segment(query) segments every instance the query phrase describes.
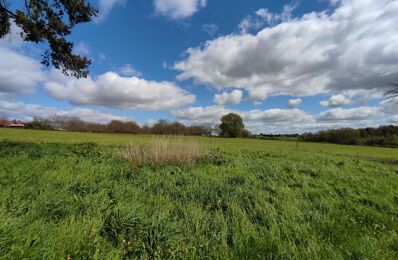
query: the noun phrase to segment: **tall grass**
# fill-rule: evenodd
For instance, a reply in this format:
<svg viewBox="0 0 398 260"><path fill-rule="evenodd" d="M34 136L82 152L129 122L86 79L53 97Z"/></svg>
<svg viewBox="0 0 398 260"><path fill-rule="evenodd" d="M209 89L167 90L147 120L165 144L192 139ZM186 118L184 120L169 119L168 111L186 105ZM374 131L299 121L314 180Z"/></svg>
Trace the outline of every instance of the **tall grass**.
<svg viewBox="0 0 398 260"><path fill-rule="evenodd" d="M189 164L194 162L198 159L204 157L207 153L207 149L197 140L188 139L180 136L156 136L148 144L129 144L122 149L122 156L130 162L133 169L139 166L146 165L154 166L159 165L171 164L175 165L180 164Z"/></svg>
<svg viewBox="0 0 398 260"><path fill-rule="evenodd" d="M0 259L68 259L139 259L398 259L398 194L397 166L321 152L289 151L260 151L254 148L243 152L229 148L228 153L222 151L223 163L208 159L182 167L171 165L159 167L138 167L136 176L131 178L130 162L121 158L120 151L113 146L98 146L91 144L55 144L0 141ZM185 138L180 146L186 147L191 138ZM239 145L244 141L251 145L251 140L236 140ZM231 139L219 139L225 143Z"/></svg>

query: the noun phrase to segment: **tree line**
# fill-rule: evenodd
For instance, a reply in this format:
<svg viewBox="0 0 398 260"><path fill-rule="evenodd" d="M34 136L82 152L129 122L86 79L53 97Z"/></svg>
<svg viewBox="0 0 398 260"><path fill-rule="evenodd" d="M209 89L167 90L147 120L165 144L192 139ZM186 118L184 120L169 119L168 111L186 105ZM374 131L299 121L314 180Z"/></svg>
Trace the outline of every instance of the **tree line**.
<svg viewBox="0 0 398 260"><path fill-rule="evenodd" d="M160 120L151 126L147 125L141 126L133 121L124 122L119 120L113 120L106 124L87 122L75 117L55 116L50 118L45 118L35 117L32 121L25 124L25 128L29 129L46 130L57 130L77 132L109 133L134 134L145 134L168 135L194 135L203 136L201 135L210 136L212 129L211 125L206 124L187 126L179 122L169 122L165 120Z"/></svg>
<svg viewBox="0 0 398 260"><path fill-rule="evenodd" d="M251 133L244 126L242 118L238 115L233 113L229 113L221 118L221 125L204 124L187 126L177 121L171 122L161 119L154 124L141 126L133 121L124 122L119 120L113 120L106 124L87 122L77 117L59 116L56 115L49 118L34 117L32 121L25 124L25 128L29 129L44 130L57 130L77 132L113 133L134 134L176 135L188 135L207 136L214 135L233 138L240 137L250 137Z"/></svg>
<svg viewBox="0 0 398 260"><path fill-rule="evenodd" d="M398 126L388 125L386 126L381 126L377 128L364 128L360 129L344 128L339 129L327 130L320 131L316 133L305 133L299 137L300 141L309 142L322 142L339 144L354 145L382 146L391 147L398 147Z"/></svg>

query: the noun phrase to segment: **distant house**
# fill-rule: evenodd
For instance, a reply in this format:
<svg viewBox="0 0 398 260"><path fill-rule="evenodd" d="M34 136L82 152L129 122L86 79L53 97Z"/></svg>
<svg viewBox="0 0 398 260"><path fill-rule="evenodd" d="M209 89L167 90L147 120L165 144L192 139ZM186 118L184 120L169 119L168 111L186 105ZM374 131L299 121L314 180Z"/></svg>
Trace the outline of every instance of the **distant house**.
<svg viewBox="0 0 398 260"><path fill-rule="evenodd" d="M0 128L24 128L25 124L25 123L19 120L10 120L12 121L6 120L0 120Z"/></svg>
<svg viewBox="0 0 398 260"><path fill-rule="evenodd" d="M221 130L215 128L211 129L211 131L210 136L220 136L220 131Z"/></svg>

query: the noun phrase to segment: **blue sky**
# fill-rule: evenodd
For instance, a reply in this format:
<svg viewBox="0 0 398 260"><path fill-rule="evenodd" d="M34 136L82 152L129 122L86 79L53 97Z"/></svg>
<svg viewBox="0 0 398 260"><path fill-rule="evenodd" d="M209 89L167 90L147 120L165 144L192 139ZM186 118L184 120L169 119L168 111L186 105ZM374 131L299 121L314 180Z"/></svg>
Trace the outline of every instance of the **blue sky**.
<svg viewBox="0 0 398 260"><path fill-rule="evenodd" d="M14 26L12 34L0 41L0 107L0 117L28 119L34 116L49 117L55 115L77 116L85 120L105 123L111 119L134 120L141 124L152 123L161 118L180 121L187 124L216 123L223 114L233 112L241 114L248 128L254 132L279 133L293 133L340 127L361 127L398 123L397 100L387 100L382 96L392 82L398 82L398 16L398 1L394 0L303 0L299 1L217 0L92 0L93 4L99 8L101 14L94 22L77 26L70 39L75 43L75 52L90 57L92 61L89 79L78 80L64 76L52 68L45 68L40 65L40 57L45 47L22 42L17 35L19 29Z"/></svg>

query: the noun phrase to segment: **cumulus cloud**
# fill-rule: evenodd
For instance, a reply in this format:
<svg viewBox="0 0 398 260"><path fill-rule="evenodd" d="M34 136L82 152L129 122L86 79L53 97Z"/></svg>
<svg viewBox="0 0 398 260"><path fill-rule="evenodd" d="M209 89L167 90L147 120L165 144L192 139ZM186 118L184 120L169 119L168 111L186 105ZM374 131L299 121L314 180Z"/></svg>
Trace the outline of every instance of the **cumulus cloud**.
<svg viewBox="0 0 398 260"><path fill-rule="evenodd" d="M398 115L393 115L395 116L391 116L390 121L394 123L398 123Z"/></svg>
<svg viewBox="0 0 398 260"><path fill-rule="evenodd" d="M314 132L326 129L333 129L345 127L359 128L368 127L376 127L387 122L397 123L397 115L392 115L384 114L382 107L362 107L347 109L334 109L320 113L316 116L309 114L302 110L296 108L292 109L274 109L260 110L260 109L245 111L234 110L228 109L222 106L209 106L207 107L191 107L173 110L170 112L176 119L188 123L210 123L217 124L222 116L229 113L237 113L243 118L245 125L249 130L255 133L295 133Z"/></svg>
<svg viewBox="0 0 398 260"><path fill-rule="evenodd" d="M26 104L19 102L0 101L0 113L1 117L16 118L24 120L30 120L35 116L47 118L55 116L55 115L60 116L77 117L85 121L90 122L103 123L107 123L114 119L116 120L127 121L132 119L124 116L119 116L107 113L85 108L75 108L67 110L57 108L48 106L44 106L36 104Z"/></svg>
<svg viewBox="0 0 398 260"><path fill-rule="evenodd" d="M74 53L79 54L77 55L89 56L90 52L90 48L89 47L86 43L82 42L79 42L78 44L74 46Z"/></svg>
<svg viewBox="0 0 398 260"><path fill-rule="evenodd" d="M98 4L99 14L97 18L96 19L97 21L101 21L105 19L109 14L114 7L118 5L125 5L127 0L99 0Z"/></svg>
<svg viewBox="0 0 398 260"><path fill-rule="evenodd" d="M197 122L218 122L223 115L227 114L232 112L241 115L244 121L250 124L254 122L268 123L283 122L299 122L305 120L310 120L312 117L302 110L296 109L291 110L285 109L252 110L248 111L239 111L227 109L221 106L209 106L207 107L190 107L172 111L172 115L176 117L177 119L194 121Z"/></svg>
<svg viewBox="0 0 398 260"><path fill-rule="evenodd" d="M42 72L42 65L36 60L29 57L25 55L21 54L14 50L0 45L0 94L32 94L39 83L45 80L45 73Z"/></svg>
<svg viewBox="0 0 398 260"><path fill-rule="evenodd" d="M390 114L394 114L398 115L398 98L396 95L395 97L391 97L381 101L380 104L380 109L383 113Z"/></svg>
<svg viewBox="0 0 398 260"><path fill-rule="evenodd" d="M288 110L284 109L270 109L266 110L253 110L246 112L241 112L242 117L246 120L250 121L271 122L295 122L307 120L311 119L311 116L309 115L305 112L301 110L297 109Z"/></svg>
<svg viewBox="0 0 398 260"><path fill-rule="evenodd" d="M229 93L227 92L225 92L221 94L216 94L214 97L214 103L218 105L237 104L239 104L241 101L243 95L243 91L239 90L235 90Z"/></svg>
<svg viewBox="0 0 398 260"><path fill-rule="evenodd" d="M301 98L298 98L294 99L290 99L288 102L288 106L291 108L296 108L300 106L302 104L303 100Z"/></svg>
<svg viewBox="0 0 398 260"><path fill-rule="evenodd" d="M221 106L209 106L207 107L193 107L185 108L177 110L172 110L171 112L173 116L180 120L185 120L199 122L217 122L222 116L231 112L232 111Z"/></svg>
<svg viewBox="0 0 398 260"><path fill-rule="evenodd" d="M70 77L65 77L58 72L54 71L51 75L49 81L45 84L45 88L50 95L55 98L61 100L66 100L73 104L82 105L95 105L123 109L140 109L150 111L154 111L166 109L171 109L195 102L195 96L180 88L173 83L164 81L162 82L150 81L136 77L124 77L112 72L108 72L98 76L95 80L92 77L77 79Z"/></svg>
<svg viewBox="0 0 398 260"><path fill-rule="evenodd" d="M267 25L271 25L275 24L279 22L285 22L291 20L292 16L292 12L297 8L297 4L292 4L283 6L283 11L279 14L272 13L266 8L262 8L257 10L254 15L250 15L246 16L238 26L239 29L242 34L246 34L252 29L257 30Z"/></svg>
<svg viewBox="0 0 398 260"><path fill-rule="evenodd" d="M154 5L156 13L166 16L172 19L179 19L189 17L202 8L206 6L208 0L154 0Z"/></svg>
<svg viewBox="0 0 398 260"><path fill-rule="evenodd" d="M253 100L261 100L270 96L281 95L306 96L324 93L338 93L344 90L375 89L382 91L391 83L398 80L398 26L398 2L393 0L363 1L345 0L340 2L334 2L338 5L331 13L325 12L312 12L296 18L282 22L277 25L263 29L255 35L249 34L233 34L217 38L206 43L203 47L191 48L187 50L187 58L174 64L174 68L180 71L179 80L193 79L197 82L211 85L219 89L231 87L246 89Z"/></svg>
<svg viewBox="0 0 398 260"><path fill-rule="evenodd" d="M124 76L132 76L141 77L142 75L142 73L141 72L136 70L131 64L124 64L119 70L120 74Z"/></svg>
<svg viewBox="0 0 398 260"><path fill-rule="evenodd" d="M32 53L36 49L30 49L31 45L24 42L20 35L21 29L13 23L11 23L11 32L4 37L0 39L0 100L9 99L20 94L24 95L33 93L38 85L46 79L46 73L42 71L43 67L39 61L30 57L25 53Z"/></svg>
<svg viewBox="0 0 398 260"><path fill-rule="evenodd" d="M331 107L344 106L351 105L352 101L351 99L344 95L340 94L338 95L334 95L329 98L329 100L325 101L320 101L320 105L327 107Z"/></svg>
<svg viewBox="0 0 398 260"><path fill-rule="evenodd" d="M328 121L349 120L362 120L369 119L374 116L375 116L381 113L380 112L379 108L375 107L357 107L359 108L341 109L343 108L334 109L319 113L318 120L321 121Z"/></svg>

